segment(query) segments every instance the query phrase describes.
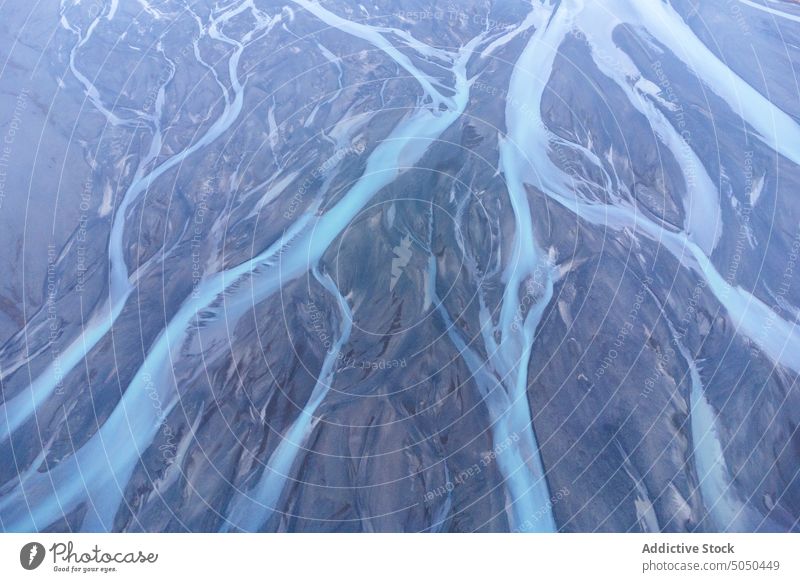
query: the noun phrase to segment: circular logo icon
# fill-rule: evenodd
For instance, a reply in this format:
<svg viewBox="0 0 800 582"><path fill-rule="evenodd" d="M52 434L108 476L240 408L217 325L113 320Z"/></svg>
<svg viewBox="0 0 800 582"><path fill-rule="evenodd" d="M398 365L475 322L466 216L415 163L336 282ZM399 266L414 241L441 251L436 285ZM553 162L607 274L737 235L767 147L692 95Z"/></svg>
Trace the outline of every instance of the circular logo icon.
<svg viewBox="0 0 800 582"><path fill-rule="evenodd" d="M43 545L37 542L30 542L23 546L20 552L20 562L23 568L27 570L33 570L40 566L45 557L45 549Z"/></svg>

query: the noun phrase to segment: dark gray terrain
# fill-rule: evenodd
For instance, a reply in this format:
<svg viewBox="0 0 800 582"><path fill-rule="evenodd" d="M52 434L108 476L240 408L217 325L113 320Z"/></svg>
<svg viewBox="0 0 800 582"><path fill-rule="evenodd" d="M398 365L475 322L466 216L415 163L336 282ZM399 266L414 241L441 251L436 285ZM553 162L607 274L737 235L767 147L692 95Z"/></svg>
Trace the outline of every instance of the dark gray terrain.
<svg viewBox="0 0 800 582"><path fill-rule="evenodd" d="M460 2L307 0L105 0L0 4L0 445L0 531L800 531L800 82L800 3L786 0L464 0Z"/></svg>

